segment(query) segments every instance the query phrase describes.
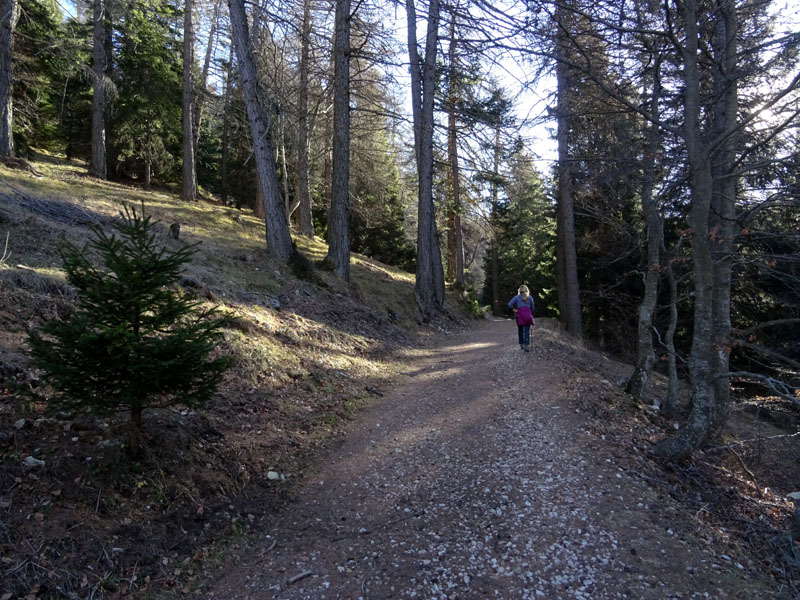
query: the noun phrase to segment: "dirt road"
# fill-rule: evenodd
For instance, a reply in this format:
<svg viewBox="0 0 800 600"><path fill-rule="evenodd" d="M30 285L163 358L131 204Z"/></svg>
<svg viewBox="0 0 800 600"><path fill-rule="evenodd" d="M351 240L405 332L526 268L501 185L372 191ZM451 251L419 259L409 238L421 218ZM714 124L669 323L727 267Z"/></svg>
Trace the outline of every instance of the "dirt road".
<svg viewBox="0 0 800 600"><path fill-rule="evenodd" d="M299 492L298 500L273 518L256 549L227 568L227 573L205 597L217 599L409 599L535 598L556 599L771 598L733 557L711 548L698 533L698 525L667 497L660 496L619 459L620 453L597 434L588 432L589 419L578 410L564 383L587 376L586 351L570 346L551 324L537 322L531 353L521 352L516 342L516 327L509 321L486 321L477 330L415 355L403 381L358 420L345 442ZM589 372L612 392L615 383Z"/></svg>

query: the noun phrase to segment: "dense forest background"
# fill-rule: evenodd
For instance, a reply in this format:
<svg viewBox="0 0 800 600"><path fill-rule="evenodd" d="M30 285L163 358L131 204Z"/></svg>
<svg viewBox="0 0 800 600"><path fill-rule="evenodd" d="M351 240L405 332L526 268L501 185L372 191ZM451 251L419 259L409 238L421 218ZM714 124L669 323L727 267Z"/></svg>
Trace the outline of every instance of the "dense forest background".
<svg viewBox="0 0 800 600"><path fill-rule="evenodd" d="M683 1L472 3L466 1L415 3L285 1L101 0L65 4L55 0L1 0L0 9L0 154L8 159L46 152L84 161L93 177L178 190L186 202L213 201L252 211L265 222L267 252L280 261L292 260L292 236L323 236L330 246L324 264L347 282L352 251L416 273L416 297L423 322L443 306L445 283L499 315L520 283L532 288L539 316L557 316L567 331L635 364L626 388L638 398L653 368L668 374L672 384L659 409L672 413L679 376L690 377L694 405L686 426L659 448L664 457L685 458L726 421L733 389L768 393L796 407L800 402L800 319L800 187L798 20L796 7L775 2ZM548 125L559 156L549 169L530 130ZM546 110L531 114L529 89L546 95Z"/></svg>

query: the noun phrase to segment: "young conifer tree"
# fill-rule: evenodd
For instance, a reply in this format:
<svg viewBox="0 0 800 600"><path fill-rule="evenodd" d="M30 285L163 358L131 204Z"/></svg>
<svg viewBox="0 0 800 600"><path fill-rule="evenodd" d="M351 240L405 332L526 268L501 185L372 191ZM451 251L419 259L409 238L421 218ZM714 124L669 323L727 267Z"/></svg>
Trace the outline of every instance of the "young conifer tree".
<svg viewBox="0 0 800 600"><path fill-rule="evenodd" d="M54 402L66 407L88 409L96 413L107 413L123 410L130 410L131 430L129 453L138 454L143 409L179 404L191 407L207 401L214 392L230 362L230 357L212 355L220 340L226 319L220 316L215 308L205 309L197 302L183 296L176 287L183 266L195 252L194 245L171 251L156 245L153 220L126 207L116 228L120 236L106 234L99 226L92 229L92 239L82 249L67 243L60 252L68 282L77 289L78 299L74 312L66 320L52 319L30 334L28 340L34 364L44 371L46 380L57 392ZM103 268L96 267L86 255L89 248L102 259Z"/></svg>

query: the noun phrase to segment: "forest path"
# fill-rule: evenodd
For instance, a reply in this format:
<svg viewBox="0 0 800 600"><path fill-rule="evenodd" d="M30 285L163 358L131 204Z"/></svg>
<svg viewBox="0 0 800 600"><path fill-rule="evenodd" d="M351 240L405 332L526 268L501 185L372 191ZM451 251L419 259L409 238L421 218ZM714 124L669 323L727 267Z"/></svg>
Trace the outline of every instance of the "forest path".
<svg viewBox="0 0 800 600"><path fill-rule="evenodd" d="M565 384L586 373L585 351L569 345L551 322L536 323L531 353L522 352L516 342L516 326L508 320L488 320L474 329L414 355L411 368L395 388L359 418L343 443L298 491L298 499L272 518L262 538L206 595L215 599L310 599L505 598L583 599L744 598L770 597L727 556L717 556L697 532L699 527L679 506L650 487L619 459L622 454L589 430L589 419L577 410Z"/></svg>

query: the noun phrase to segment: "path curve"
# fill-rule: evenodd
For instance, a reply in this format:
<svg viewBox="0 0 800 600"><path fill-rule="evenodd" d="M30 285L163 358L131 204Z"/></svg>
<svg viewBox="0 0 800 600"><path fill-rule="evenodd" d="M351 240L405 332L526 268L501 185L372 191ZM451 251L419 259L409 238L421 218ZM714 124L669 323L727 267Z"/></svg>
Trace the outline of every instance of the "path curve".
<svg viewBox="0 0 800 600"><path fill-rule="evenodd" d="M206 594L209 599L383 599L436 598L573 599L754 598L752 587L745 594L735 561L724 563L698 538L677 507L615 463L612 450L588 430L588 420L576 410L563 390L580 366L580 349L570 349L553 325L535 328L532 352L521 352L516 342L516 327L510 321L492 320L419 354L402 382L360 418L341 447L298 492L298 500L273 517L261 543Z"/></svg>

